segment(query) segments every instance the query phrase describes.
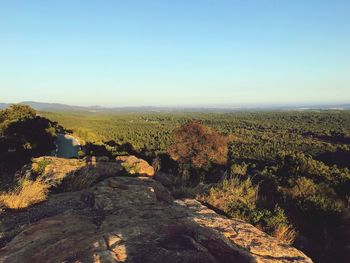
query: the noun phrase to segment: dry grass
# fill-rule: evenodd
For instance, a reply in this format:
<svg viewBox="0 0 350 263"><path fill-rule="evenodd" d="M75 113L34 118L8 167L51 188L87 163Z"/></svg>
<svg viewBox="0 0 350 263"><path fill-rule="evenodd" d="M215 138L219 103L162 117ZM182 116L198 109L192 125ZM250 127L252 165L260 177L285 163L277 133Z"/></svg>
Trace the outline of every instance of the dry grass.
<svg viewBox="0 0 350 263"><path fill-rule="evenodd" d="M40 157L33 160L32 169L33 172L39 174L39 178L45 179L46 178L50 178L54 182L58 183L69 174L74 172L85 166L86 166L86 162L82 160L72 159L68 159L52 157L46 157Z"/></svg>
<svg viewBox="0 0 350 263"><path fill-rule="evenodd" d="M0 204L7 208L14 209L20 209L29 207L29 206L43 201L47 199L49 186L41 181L40 180L32 181L27 179L23 179L16 188L11 191L3 193L0 193Z"/></svg>
<svg viewBox="0 0 350 263"><path fill-rule="evenodd" d="M283 243L288 244L293 244L293 243L295 240L296 236L296 232L294 228L290 226L280 226L276 228L273 234L274 237Z"/></svg>

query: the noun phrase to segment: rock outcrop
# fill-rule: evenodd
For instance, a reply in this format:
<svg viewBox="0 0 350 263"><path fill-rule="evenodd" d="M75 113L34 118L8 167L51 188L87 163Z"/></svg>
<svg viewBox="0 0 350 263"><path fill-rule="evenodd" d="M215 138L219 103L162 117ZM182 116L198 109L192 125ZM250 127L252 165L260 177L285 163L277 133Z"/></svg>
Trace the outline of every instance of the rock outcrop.
<svg viewBox="0 0 350 263"><path fill-rule="evenodd" d="M153 167L150 165L144 160L136 157L136 156L131 155L129 156L120 156L116 158L117 162L119 162L128 174L135 175L149 176L153 176L155 172Z"/></svg>
<svg viewBox="0 0 350 263"><path fill-rule="evenodd" d="M109 177L84 190L56 194L52 194L46 202L34 206L26 210L13 213L5 212L2 216L1 222L4 229L9 229L15 225L20 227L22 231L4 245L0 250L0 262L8 263L17 262L133 262L151 263L166 262L172 263L189 262L209 262L312 262L309 258L295 248L283 244L249 224L239 220L233 220L220 216L197 201L190 199L174 200L166 188L158 182L148 177Z"/></svg>
<svg viewBox="0 0 350 263"><path fill-rule="evenodd" d="M103 158L89 157L82 159L68 159L46 156L33 159L32 163L24 166L23 168L16 173L15 178L24 178L36 180L39 179L54 188L59 188L63 191L68 191L79 190L89 186L97 181L110 177L122 175L124 170L120 163Z"/></svg>

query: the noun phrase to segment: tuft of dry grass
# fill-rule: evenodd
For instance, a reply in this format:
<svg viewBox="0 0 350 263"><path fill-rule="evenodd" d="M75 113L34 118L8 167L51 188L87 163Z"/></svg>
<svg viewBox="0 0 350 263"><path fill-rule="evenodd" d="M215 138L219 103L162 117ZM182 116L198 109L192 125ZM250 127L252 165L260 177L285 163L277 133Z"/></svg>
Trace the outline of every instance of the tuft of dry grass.
<svg viewBox="0 0 350 263"><path fill-rule="evenodd" d="M58 183L69 174L73 173L85 166L86 166L86 162L82 160L72 159L67 159L54 157L50 157L44 156L46 157L40 157L33 160L32 166L32 170L40 179L44 180L49 179L54 185Z"/></svg>
<svg viewBox="0 0 350 263"><path fill-rule="evenodd" d="M14 209L21 209L29 207L29 206L43 201L47 199L48 194L49 186L40 180L33 181L26 179L24 179L19 182L19 186L12 190L8 192L0 193L0 204L7 208Z"/></svg>
<svg viewBox="0 0 350 263"><path fill-rule="evenodd" d="M275 230L273 234L274 237L283 243L290 245L294 243L296 236L297 233L293 227L285 225L281 226L278 226Z"/></svg>

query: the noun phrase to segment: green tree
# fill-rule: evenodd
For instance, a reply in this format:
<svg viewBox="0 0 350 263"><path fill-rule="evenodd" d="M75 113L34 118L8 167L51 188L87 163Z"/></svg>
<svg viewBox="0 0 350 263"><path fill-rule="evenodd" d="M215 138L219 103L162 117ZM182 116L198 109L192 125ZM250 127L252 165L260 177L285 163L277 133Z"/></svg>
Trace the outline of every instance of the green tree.
<svg viewBox="0 0 350 263"><path fill-rule="evenodd" d="M15 170L19 168L31 158L48 154L54 149L55 129L55 124L48 119L37 116L35 110L25 105L19 105L12 105L6 109L0 111L0 172L3 171L10 174ZM11 180L11 178L7 178L4 180Z"/></svg>
<svg viewBox="0 0 350 263"><path fill-rule="evenodd" d="M26 119L35 118L36 114L36 112L34 109L27 105L19 104L14 104L5 109L0 111L0 123L2 123L5 121L14 121Z"/></svg>

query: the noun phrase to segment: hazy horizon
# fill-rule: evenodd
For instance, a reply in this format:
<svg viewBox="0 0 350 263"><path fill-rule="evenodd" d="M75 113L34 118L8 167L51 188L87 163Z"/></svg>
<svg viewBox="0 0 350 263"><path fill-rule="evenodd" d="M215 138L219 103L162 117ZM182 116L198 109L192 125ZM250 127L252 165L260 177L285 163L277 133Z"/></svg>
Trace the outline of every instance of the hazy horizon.
<svg viewBox="0 0 350 263"><path fill-rule="evenodd" d="M180 106L257 105L276 105L345 104L350 102L350 1L224 1L126 1L61 1L57 2L37 1L14 1L0 3L0 13L2 20L0 27L0 86L2 91L0 102L9 103L25 101L36 101L83 106L97 105L106 107L141 106Z"/></svg>
<svg viewBox="0 0 350 263"><path fill-rule="evenodd" d="M19 103L51 105L53 106L58 105L73 107L78 107L91 108L98 107L107 109L120 108L148 108L146 107L155 108L170 108L177 109L175 108L194 109L230 109L234 110L235 108L240 109L255 109L284 108L306 108L310 107L311 108L315 107L328 108L346 106L346 110L350 106L350 102L347 101L343 102L334 102L306 103L256 103L216 104L179 104L157 105L148 104L132 105L109 105L87 104L79 104L77 103L69 104L58 102L52 102L36 101L30 100L32 101L22 101L8 102L0 101L0 103L11 104L17 104Z"/></svg>

